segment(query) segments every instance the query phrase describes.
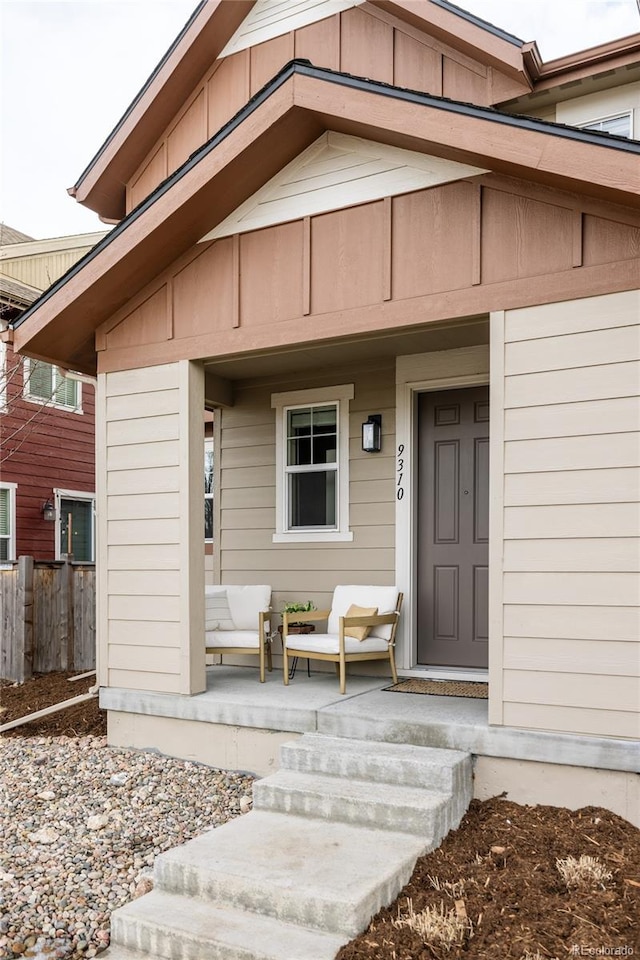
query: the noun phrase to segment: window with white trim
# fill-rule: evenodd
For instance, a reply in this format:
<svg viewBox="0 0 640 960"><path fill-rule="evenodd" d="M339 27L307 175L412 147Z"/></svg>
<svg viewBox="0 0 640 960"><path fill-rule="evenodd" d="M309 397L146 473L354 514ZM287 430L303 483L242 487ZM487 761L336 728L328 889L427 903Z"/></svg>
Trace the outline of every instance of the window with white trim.
<svg viewBox="0 0 640 960"><path fill-rule="evenodd" d="M214 441L213 437L205 437L204 446L204 509L205 531L205 541L212 542L214 538L214 515L213 511L214 505Z"/></svg>
<svg viewBox="0 0 640 960"><path fill-rule="evenodd" d="M354 396L353 384L290 392L272 395L272 406L276 411L276 531L273 538L274 542L300 542L352 540L354 536L349 529L349 402Z"/></svg>
<svg viewBox="0 0 640 960"><path fill-rule="evenodd" d="M56 511L56 559L63 559L71 554L75 562L95 562L95 494L58 489L54 490Z"/></svg>
<svg viewBox="0 0 640 960"><path fill-rule="evenodd" d="M14 561L16 552L15 543L16 505L16 492L17 484L4 482L0 484L0 561Z"/></svg>
<svg viewBox="0 0 640 960"><path fill-rule="evenodd" d="M42 361L30 359L26 359L24 369L24 398L33 402L47 404L70 411L81 413L81 383L77 380L64 376L58 367Z"/></svg>
<svg viewBox="0 0 640 960"><path fill-rule="evenodd" d="M632 116L630 112L626 112L597 120L584 124L580 124L582 129L599 131L624 137L631 138L632 134Z"/></svg>

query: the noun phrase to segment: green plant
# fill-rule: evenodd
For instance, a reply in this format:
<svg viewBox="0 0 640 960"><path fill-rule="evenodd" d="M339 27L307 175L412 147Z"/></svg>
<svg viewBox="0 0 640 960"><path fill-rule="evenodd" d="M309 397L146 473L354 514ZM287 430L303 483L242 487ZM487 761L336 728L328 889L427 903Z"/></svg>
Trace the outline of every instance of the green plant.
<svg viewBox="0 0 640 960"><path fill-rule="evenodd" d="M304 602L285 602L283 608L283 612L291 614L298 613L306 613L316 609L315 605L311 600Z"/></svg>

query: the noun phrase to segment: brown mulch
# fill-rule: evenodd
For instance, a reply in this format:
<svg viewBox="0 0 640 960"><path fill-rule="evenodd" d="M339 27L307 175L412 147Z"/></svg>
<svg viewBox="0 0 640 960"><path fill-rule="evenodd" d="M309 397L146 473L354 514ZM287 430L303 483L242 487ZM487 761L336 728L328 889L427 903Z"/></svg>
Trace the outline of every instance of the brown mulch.
<svg viewBox="0 0 640 960"><path fill-rule="evenodd" d="M95 676L69 683L68 678L84 671L57 672L35 676L19 686L6 681L0 681L0 726L10 721L87 692L96 682ZM99 736L106 735L106 712L99 709L97 697L58 712L15 728L0 735L5 737L18 736L23 737L66 736L75 737L89 735Z"/></svg>
<svg viewBox="0 0 640 960"><path fill-rule="evenodd" d="M500 797L473 802L458 830L451 832L439 848L419 860L411 879L395 902L375 917L366 931L342 949L336 960L557 960L572 957L640 956L640 830L604 808L586 807L578 811L546 806L521 806ZM69 684L67 677L74 674L60 672L35 677L21 686L0 682L0 724L87 691L95 682L95 676ZM77 736L106 734L106 714L99 709L97 698L7 732L1 736ZM471 935L449 950L394 922L408 914L408 899L415 914L430 906L463 915L471 921ZM597 858L613 876L604 882L568 889L556 866L556 860L584 855Z"/></svg>

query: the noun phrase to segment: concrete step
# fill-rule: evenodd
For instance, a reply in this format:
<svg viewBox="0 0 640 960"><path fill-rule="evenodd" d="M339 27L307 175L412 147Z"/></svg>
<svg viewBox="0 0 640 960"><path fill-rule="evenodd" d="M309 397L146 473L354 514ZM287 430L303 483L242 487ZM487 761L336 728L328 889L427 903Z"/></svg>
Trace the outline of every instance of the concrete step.
<svg viewBox="0 0 640 960"><path fill-rule="evenodd" d="M281 770L265 779L253 784L254 809L275 811L360 825L379 830L411 833L421 838L431 850L452 827L451 794L426 791L421 788L359 780L350 780L325 774L303 773L287 770Z"/></svg>
<svg viewBox="0 0 640 960"><path fill-rule="evenodd" d="M142 951L144 956L161 960L332 960L340 948L349 938L307 929L229 907L155 890L149 894L119 909L112 917L112 936L118 945L108 960L128 960L127 953L118 955L117 950Z"/></svg>
<svg viewBox="0 0 640 960"><path fill-rule="evenodd" d="M371 917L383 906L391 902L410 878L417 857L429 847L422 838L406 834L381 832L341 823L255 810L158 857L155 866L156 890L212 901L304 927L313 928L350 939L366 927Z"/></svg>
<svg viewBox="0 0 640 960"><path fill-rule="evenodd" d="M132 950L117 944L112 944L108 949L99 955L102 960L150 960L148 953L144 953L138 950Z"/></svg>
<svg viewBox="0 0 640 960"><path fill-rule="evenodd" d="M367 780L419 787L442 792L462 790L471 791L472 767L470 756L462 751L358 740L314 734L306 734L296 740L282 745L280 752L282 768L304 772L321 773L353 779Z"/></svg>

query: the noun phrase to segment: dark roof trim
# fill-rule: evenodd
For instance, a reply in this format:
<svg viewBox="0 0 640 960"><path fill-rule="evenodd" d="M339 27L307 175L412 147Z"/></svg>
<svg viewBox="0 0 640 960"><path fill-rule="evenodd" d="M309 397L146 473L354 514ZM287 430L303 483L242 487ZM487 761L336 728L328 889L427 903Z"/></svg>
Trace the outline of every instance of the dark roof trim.
<svg viewBox="0 0 640 960"><path fill-rule="evenodd" d="M429 0L434 4L475 25L503 40L520 47L524 44L524 41L489 22L450 2L450 0Z"/></svg>
<svg viewBox="0 0 640 960"><path fill-rule="evenodd" d="M378 81L361 78L314 66L307 60L292 60L207 142L196 151L80 260L76 263L35 301L11 326L18 327L43 303L51 297L87 264L121 234L151 206L231 133L266 100L295 74L307 76L348 87L449 112L473 117L515 127L640 155L640 142L600 132L579 129L530 117L502 113L492 107L481 107L397 87Z"/></svg>
<svg viewBox="0 0 640 960"><path fill-rule="evenodd" d="M107 148L152 83L154 79L176 48L202 10L206 6L207 0L201 0L190 17L147 79L138 93L127 108L122 116L78 178L72 189L77 190L86 176Z"/></svg>

